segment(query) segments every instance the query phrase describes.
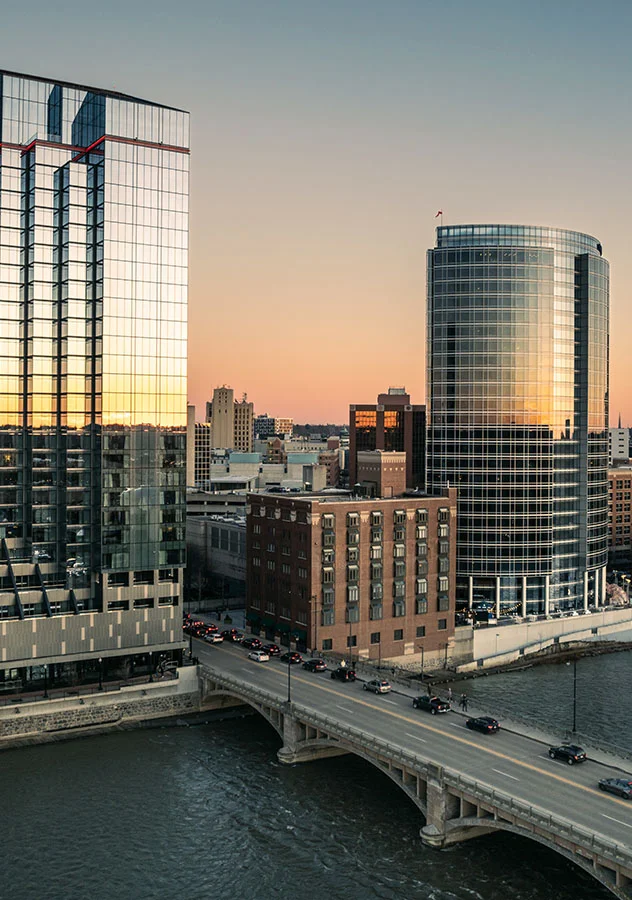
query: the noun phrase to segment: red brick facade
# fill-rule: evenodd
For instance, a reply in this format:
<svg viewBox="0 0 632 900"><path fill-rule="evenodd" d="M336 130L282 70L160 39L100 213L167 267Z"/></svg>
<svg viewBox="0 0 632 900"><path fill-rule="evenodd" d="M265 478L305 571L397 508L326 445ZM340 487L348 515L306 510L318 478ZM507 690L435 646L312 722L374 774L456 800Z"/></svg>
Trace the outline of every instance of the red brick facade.
<svg viewBox="0 0 632 900"><path fill-rule="evenodd" d="M388 659L419 653L422 646L429 659L446 653L454 632L456 549L456 492L453 488L440 497L400 497L392 499L356 499L314 495L288 496L273 494L249 494L247 511L247 615L252 627L287 641L288 636L309 648L347 653L350 638L354 658Z"/></svg>

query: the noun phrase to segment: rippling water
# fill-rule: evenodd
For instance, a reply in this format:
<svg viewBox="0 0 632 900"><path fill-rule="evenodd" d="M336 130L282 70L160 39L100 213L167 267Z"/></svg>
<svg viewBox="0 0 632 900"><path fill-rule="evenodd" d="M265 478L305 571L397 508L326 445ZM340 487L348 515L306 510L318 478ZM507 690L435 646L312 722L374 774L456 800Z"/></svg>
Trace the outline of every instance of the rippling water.
<svg viewBox="0 0 632 900"><path fill-rule="evenodd" d="M192 727L150 729L0 753L0 795L2 799L2 897L12 900L202 900L357 900L579 900L607 900L611 895L576 867L532 842L506 835L477 839L442 852L423 848L417 835L423 822L417 811L390 780L359 758L344 757L289 767L277 764L278 737L260 718L255 716Z"/></svg>

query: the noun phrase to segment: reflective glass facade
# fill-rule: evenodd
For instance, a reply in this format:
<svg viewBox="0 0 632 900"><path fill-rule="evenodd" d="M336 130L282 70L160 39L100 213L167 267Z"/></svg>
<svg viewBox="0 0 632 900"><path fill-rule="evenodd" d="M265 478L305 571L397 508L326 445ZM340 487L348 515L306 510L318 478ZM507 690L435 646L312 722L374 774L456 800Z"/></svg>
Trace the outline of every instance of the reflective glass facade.
<svg viewBox="0 0 632 900"><path fill-rule="evenodd" d="M457 559L458 603L471 605L483 600L495 602L499 612L539 613L604 601L607 550L608 372L609 267L596 238L576 232L536 227L492 225L440 226L435 249L428 253L428 490L437 490L447 483L458 488L459 529Z"/></svg>
<svg viewBox="0 0 632 900"><path fill-rule="evenodd" d="M0 528L2 575L0 618L10 620L41 615L134 610L142 593L145 610L155 608L156 631L165 632L158 607L179 604L179 570L185 563L186 324L188 227L188 113L115 93L0 71ZM146 637L138 642L151 646L155 641Z"/></svg>

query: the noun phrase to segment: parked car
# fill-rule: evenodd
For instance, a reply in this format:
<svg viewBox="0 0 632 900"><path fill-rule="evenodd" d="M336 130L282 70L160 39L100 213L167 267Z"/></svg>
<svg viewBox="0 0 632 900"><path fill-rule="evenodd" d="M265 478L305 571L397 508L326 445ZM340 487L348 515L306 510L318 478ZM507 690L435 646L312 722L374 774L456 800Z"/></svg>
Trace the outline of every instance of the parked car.
<svg viewBox="0 0 632 900"><path fill-rule="evenodd" d="M569 765L585 761L587 757L585 751L580 747L576 745L562 745L555 747L550 747L548 752L550 759L562 759Z"/></svg>
<svg viewBox="0 0 632 900"><path fill-rule="evenodd" d="M259 662L266 662L270 660L270 656L261 649L252 649L248 654L248 658L254 661Z"/></svg>
<svg viewBox="0 0 632 900"><path fill-rule="evenodd" d="M310 659L304 662L303 663L303 668L309 671L314 672L321 672L327 670L327 666L324 660L318 658L316 659Z"/></svg>
<svg viewBox="0 0 632 900"><path fill-rule="evenodd" d="M390 692L392 688L389 682L385 680L381 680L377 679L366 682L362 685L364 690L371 691L377 694L386 693Z"/></svg>
<svg viewBox="0 0 632 900"><path fill-rule="evenodd" d="M420 696L413 699L413 707L416 709L420 709L428 711L435 715L439 713L447 713L451 708L450 703L437 697Z"/></svg>
<svg viewBox="0 0 632 900"><path fill-rule="evenodd" d="M467 728L478 731L485 734L496 733L500 727L498 721L490 717L484 716L483 717L471 718L466 721Z"/></svg>
<svg viewBox="0 0 632 900"><path fill-rule="evenodd" d="M241 642L244 636L240 633L233 629L230 630L225 630L220 633L223 639L230 642L239 643Z"/></svg>
<svg viewBox="0 0 632 900"><path fill-rule="evenodd" d="M204 641L211 643L220 643L224 640L221 634L216 632L207 633L204 637Z"/></svg>
<svg viewBox="0 0 632 900"><path fill-rule="evenodd" d="M287 652L279 657L280 661L289 664L301 664L303 661L301 654L297 652Z"/></svg>
<svg viewBox="0 0 632 900"><path fill-rule="evenodd" d="M264 645L262 649L266 652L271 656L280 656L280 649L277 644L272 643Z"/></svg>
<svg viewBox="0 0 632 900"><path fill-rule="evenodd" d="M599 781L599 788L604 791L617 795L629 800L632 799L632 782L626 779L614 778L604 778Z"/></svg>
<svg viewBox="0 0 632 900"><path fill-rule="evenodd" d="M246 648L246 649L261 650L263 646L261 640L257 638L244 638L241 642L242 646Z"/></svg>
<svg viewBox="0 0 632 900"><path fill-rule="evenodd" d="M219 632L219 629L217 625L214 624L210 624L206 626L206 633L212 633Z"/></svg>
<svg viewBox="0 0 632 900"><path fill-rule="evenodd" d="M356 675L355 671L348 667L339 667L338 669L331 671L331 678L345 682L352 682L356 680Z"/></svg>

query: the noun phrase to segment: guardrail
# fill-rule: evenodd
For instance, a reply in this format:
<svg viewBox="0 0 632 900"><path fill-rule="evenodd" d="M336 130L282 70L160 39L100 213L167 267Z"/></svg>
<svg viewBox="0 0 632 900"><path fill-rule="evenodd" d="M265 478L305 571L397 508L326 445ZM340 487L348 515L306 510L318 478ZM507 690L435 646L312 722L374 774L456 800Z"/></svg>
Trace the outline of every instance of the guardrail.
<svg viewBox="0 0 632 900"><path fill-rule="evenodd" d="M291 702L291 711L308 724L326 731L370 752L401 764L423 776L427 775L428 769L432 767L441 769L446 784L498 809L519 817L535 826L546 828L551 833L583 845L595 853L618 864L632 868L632 849L611 841L605 836L576 825L564 817L553 814L539 806L516 800L510 795L498 791L490 785L449 770L430 761L424 761L419 755L401 746L370 735L365 732L330 718L300 704ZM219 681L234 688L243 695L279 709L285 708L288 703L278 696L259 688L252 687L205 664L204 668Z"/></svg>
<svg viewBox="0 0 632 900"><path fill-rule="evenodd" d="M0 707L10 707L28 703L32 703L44 701L71 699L88 696L95 694L101 695L119 691L126 687L138 687L151 683L176 680L174 674L167 673L162 676L155 674L150 678L146 675L134 679L122 680L115 682L103 682L102 688L93 684L61 689L57 688L49 688L47 692L40 690L32 692L8 695L0 697Z"/></svg>

